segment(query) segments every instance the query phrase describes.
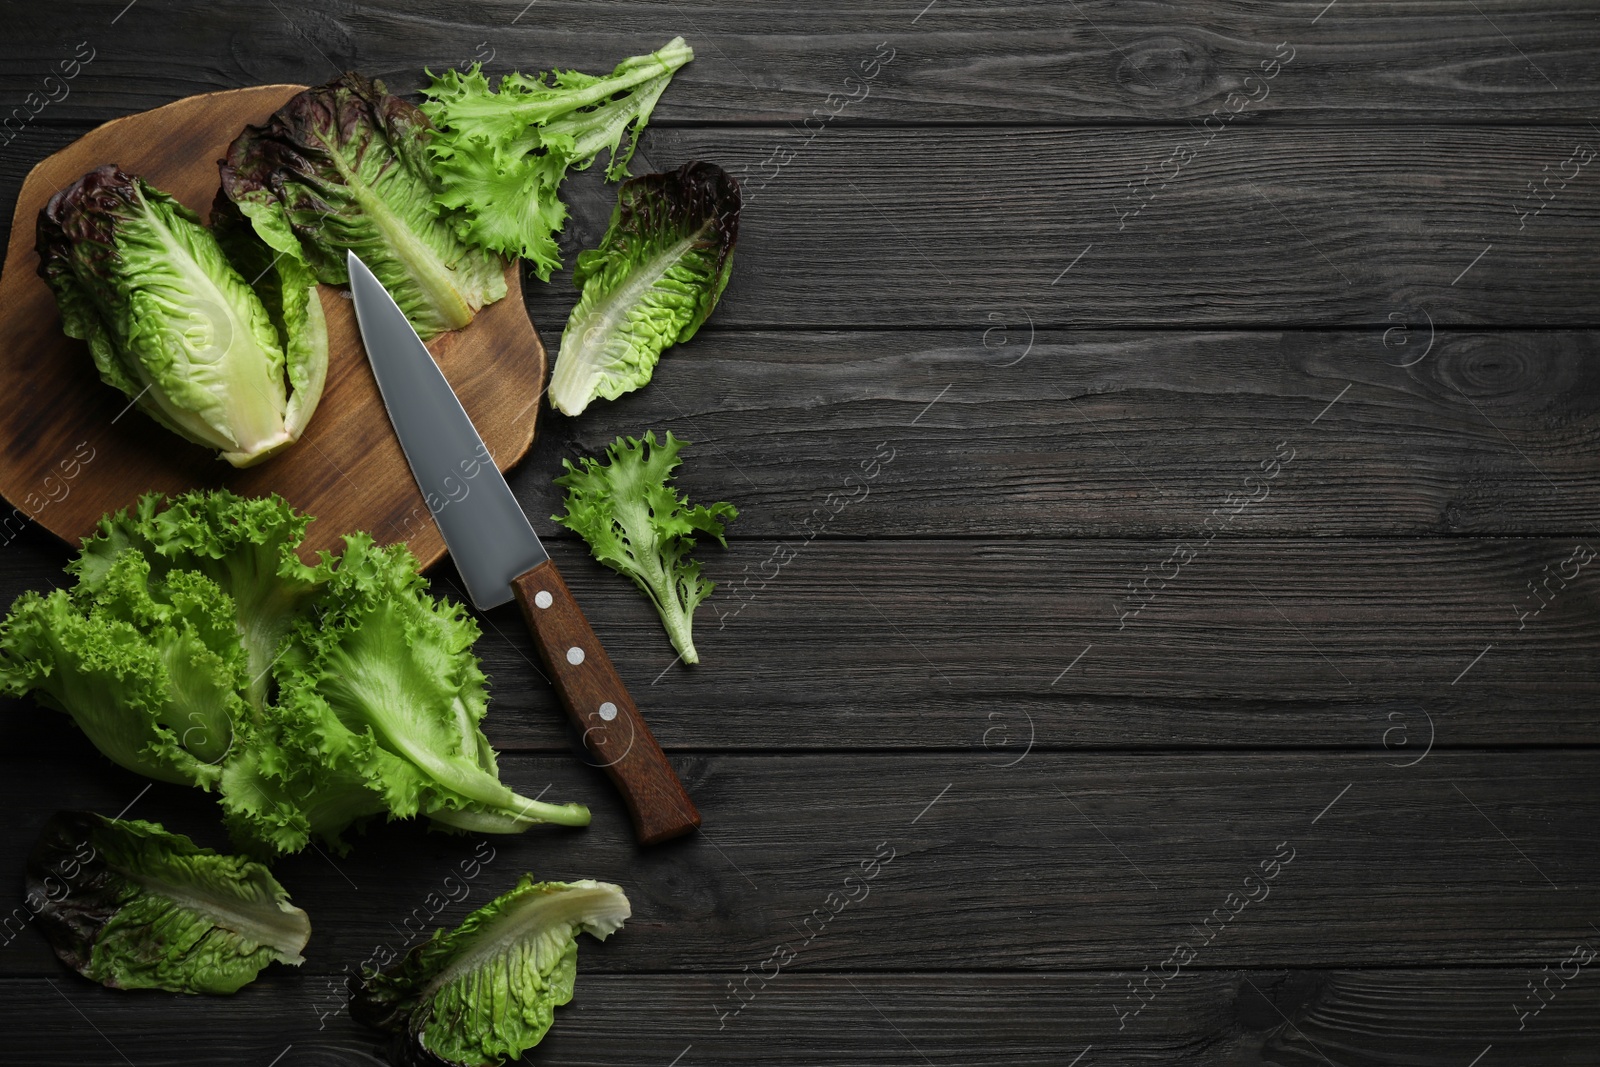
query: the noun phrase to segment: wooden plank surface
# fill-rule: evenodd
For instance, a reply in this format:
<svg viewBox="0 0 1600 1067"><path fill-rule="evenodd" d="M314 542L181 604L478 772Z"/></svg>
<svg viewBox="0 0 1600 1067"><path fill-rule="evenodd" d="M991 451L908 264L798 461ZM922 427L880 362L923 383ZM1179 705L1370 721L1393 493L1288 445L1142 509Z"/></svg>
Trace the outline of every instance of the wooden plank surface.
<svg viewBox="0 0 1600 1067"><path fill-rule="evenodd" d="M372 1064L383 1046L343 1012L343 970L457 920L523 873L618 880L636 914L613 940L582 945L578 995L532 1058L543 1064L1233 1064L1472 1067L1600 1063L1600 1004L1591 965L1560 978L1582 947L1600 948L1600 851L1596 850L1600 609L1589 552L1600 535L1597 171L1600 19L1580 0L1312 0L1290 3L739 4L497 0L234 4L92 1L28 11L0 44L0 105L37 111L0 148L0 218L29 166L103 120L197 92L269 81L321 81L347 65L414 89L424 66L600 70L682 32L696 48L641 141L635 173L709 158L743 176L746 202L733 283L702 335L668 355L649 388L571 420L552 415L512 484L705 815L704 834L641 851L602 773L580 765L513 606L481 616L494 700L486 727L517 790L592 805L593 826L489 841L376 825L345 856L308 851L275 866L315 927L304 969L276 968L229 1000L115 994L64 971L29 925L0 911L0 1063ZM699 668L676 667L652 610L549 522L560 464L648 428L696 441L679 480L694 500L737 503L730 547L698 553L721 588L698 616ZM223 847L213 799L111 768L60 714L0 700L0 772L12 783L0 836L0 880L58 806L129 811ZM32 528L0 544L0 601L58 580L65 548ZM568 182L567 260L603 233L615 195L594 170ZM576 296L568 272L526 288L531 319L552 345ZM892 848L863 898L838 907L845 877ZM81 48L93 51L64 92L46 79ZM801 949L775 980L752 979L783 945ZM437 591L460 588L449 561L431 572ZM1195 951L1179 977L1162 981L1180 945Z"/></svg>
<svg viewBox="0 0 1600 1067"><path fill-rule="evenodd" d="M1048 974L782 974L739 1015L723 1023L716 1006L740 971L684 976L581 974L575 1001L557 1012L557 1024L539 1049L539 1063L667 1063L678 1054L680 1067L706 1064L889 1067L925 1062L942 1067L999 1063L1021 1067L1060 1067L1088 1050L1080 1064L1133 1065L1180 1063L1206 1067L1333 1062L1345 1067L1466 1064L1491 1045L1507 1063L1589 1064L1593 1017L1600 1007L1594 984L1573 983L1518 1032L1513 1008L1531 971L1446 968L1434 970L1260 970L1187 973L1121 1031L1114 1008L1127 1000L1126 983L1144 977L1139 971ZM277 1067L378 1067L382 1048L372 1035L286 977L268 973L253 991L257 1008L241 997L200 1002L142 996L139 1003L79 981L2 980L0 996L48 1032L13 1035L8 1062L19 1067L50 1067L63 1062L117 1062L118 1051L141 1067L200 1067L277 1062ZM649 1049L641 1052L637 1031L651 1034Z"/></svg>
<svg viewBox="0 0 1600 1067"><path fill-rule="evenodd" d="M1346 130L1257 127L1226 130L1211 141L1189 129L951 129L932 137L919 129L829 130L807 146L789 129L650 129L636 166L668 168L692 158L713 159L746 179L737 268L716 314L719 327L940 327L978 333L999 321L1068 327L1114 326L1389 327L1400 321L1438 325L1593 326L1600 320L1593 279L1600 274L1600 197L1590 195L1600 161L1574 152L1600 153L1600 133L1581 127L1376 127L1355 138ZM598 243L615 197L592 169L563 187L575 214L563 236L569 255ZM549 286L530 287L527 303L534 322L553 338L575 300L566 270ZM10 190L40 150L62 139L58 131L29 131L0 162L0 183ZM775 147L795 153L780 170L765 162ZM1530 200L1527 183L1547 179L1546 200ZM1169 163L1179 151L1196 153L1187 164Z"/></svg>
<svg viewBox="0 0 1600 1067"><path fill-rule="evenodd" d="M629 583L595 563L571 541L551 545L556 560L664 746L670 750L960 749L988 762L1007 763L1029 739L1040 748L1287 747L1356 748L1379 753L1438 746L1598 744L1594 707L1600 696L1600 591L1593 561L1563 590L1558 576L1575 545L1562 539L1352 540L1217 540L1162 589L1159 576L1181 542L1037 541L796 541L752 540L704 553L708 576L728 582L697 615L698 667L679 666L653 610ZM479 652L492 681L493 710L486 727L493 743L506 750L549 751L568 747L565 720L513 604L484 615ZM17 727L19 748L45 748L70 731L63 716L42 713ZM48 570L6 573L0 601L55 579ZM454 575L446 567L434 573L439 593L462 596ZM1551 600L1537 615L1534 581ZM765 578L790 549L797 553L769 581Z"/></svg>
<svg viewBox="0 0 1600 1067"><path fill-rule="evenodd" d="M1600 270L1600 198L1591 195L1600 139L1588 125L1562 127L1370 127L1361 131L1247 126L1212 134L1185 128L1038 129L830 130L810 141L796 133L749 130L656 130L644 150L661 167L692 158L718 159L745 178L749 204L741 218L740 264L719 313L721 325L988 327L990 312L1052 326L1247 325L1264 327L1391 326L1393 312L1419 320L1423 308L1437 325L1590 326L1597 322L1593 280ZM579 223L570 236L582 247L600 236ZM1543 200L1531 201L1526 185L1549 178ZM783 166L767 162L775 147L795 153ZM534 293L535 322L552 317Z"/></svg>
<svg viewBox="0 0 1600 1067"><path fill-rule="evenodd" d="M1595 584L1583 573L1535 616L1528 584L1571 557L1568 541L1218 541L1164 589L1131 601L1127 585L1162 571L1174 544L1060 541L814 542L768 581L784 543L744 542L709 558L710 575L731 582L699 618L700 668L676 668L653 613L627 584L572 551L558 557L668 747L808 748L837 746L1003 748L1029 738L1044 746L1277 745L1397 746L1426 732L1445 744L1547 744L1600 742L1592 710L1600 688ZM491 726L497 744L561 744L547 687L530 669L513 614L491 615L482 649L502 711ZM766 715L727 717L716 708L766 707Z"/></svg>
<svg viewBox="0 0 1600 1067"><path fill-rule="evenodd" d="M1289 82L1263 102L1261 114L1298 121L1390 122L1407 118L1471 121L1588 120L1600 102L1599 29L1583 0L1416 0L1403 4L1345 0L1323 14L1325 0L1279 3L1027 2L1003 4L788 2L739 7L713 2L659 4L564 0L526 9L526 0L456 3L284 0L244 20L233 10L145 3L118 19L126 0L97 1L29 10L27 31L0 44L0 100L19 102L87 39L94 54L66 97L40 112L39 121L90 120L160 105L178 96L271 81L321 81L352 65L408 90L422 82L421 71L485 60L492 70L543 69L556 65L601 71L682 33L698 50L656 112L664 122L799 122L835 92L858 98L833 122L924 123L1199 122L1216 110L1287 41L1294 50ZM867 90L844 82L885 41L896 57Z"/></svg>
<svg viewBox="0 0 1600 1067"><path fill-rule="evenodd" d="M1600 426L1592 399L1600 389L1600 350L1586 330L1543 333L1431 330L1421 315L1353 331L1124 332L1035 330L1021 308L952 331L737 331L710 329L666 356L650 388L590 408L579 421L553 414L542 424L545 441L513 479L530 515L560 511L560 461L601 451L615 436L651 427L693 442L678 478L694 499L732 499L743 512L730 531L737 538L793 536L816 508L852 501L818 529L818 537L1041 536L1105 537L1286 536L1293 537L1548 534L1594 535L1600 507ZM1246 493L1243 479L1260 475L1282 441L1296 453L1269 496L1226 525L1206 521L1229 492Z"/></svg>
<svg viewBox="0 0 1600 1067"><path fill-rule="evenodd" d="M1600 765L1594 750L1436 751L1409 768L1385 753L1033 753L1011 766L965 753L678 754L674 762L705 818L701 833L651 849L634 847L625 811L600 774L563 755L502 757L502 776L523 794L590 804L595 821L585 830L541 829L519 837L452 837L415 826L373 826L344 858L310 850L274 864L275 874L314 919L303 975L332 974L439 922L454 922L529 871L542 878L594 877L623 885L635 913L622 937L584 948L584 973L753 970L782 943L797 950L785 972L1000 971L1157 968L1179 942L1196 948L1196 967L1540 966L1588 935L1600 876L1600 802L1590 786ZM139 779L80 757L40 752L8 775L18 788L3 838L8 855L20 853L49 813L64 803L157 819L204 842L223 846L212 797L160 785L141 797ZM60 971L36 931L24 928L0 952L0 976L55 976ZM428 899L453 875L454 905ZM483 861L475 878L462 880L459 866L477 854Z"/></svg>

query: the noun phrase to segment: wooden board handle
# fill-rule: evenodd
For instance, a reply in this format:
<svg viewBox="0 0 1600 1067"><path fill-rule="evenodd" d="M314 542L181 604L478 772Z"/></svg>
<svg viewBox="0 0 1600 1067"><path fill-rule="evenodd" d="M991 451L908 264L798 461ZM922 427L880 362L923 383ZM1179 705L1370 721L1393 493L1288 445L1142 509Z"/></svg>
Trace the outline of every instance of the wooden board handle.
<svg viewBox="0 0 1600 1067"><path fill-rule="evenodd" d="M581 732L585 747L600 763L624 797L640 844L653 844L688 833L700 826L700 816L631 698L623 682L551 560L546 560L513 580L512 585L540 657L572 722Z"/></svg>

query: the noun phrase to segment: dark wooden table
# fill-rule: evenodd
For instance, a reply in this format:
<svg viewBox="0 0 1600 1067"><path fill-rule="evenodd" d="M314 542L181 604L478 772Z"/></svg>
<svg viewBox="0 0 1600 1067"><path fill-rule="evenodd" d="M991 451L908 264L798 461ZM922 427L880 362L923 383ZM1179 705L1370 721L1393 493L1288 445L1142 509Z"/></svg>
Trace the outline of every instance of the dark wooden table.
<svg viewBox="0 0 1600 1067"><path fill-rule="evenodd" d="M708 158L744 176L747 197L735 276L710 327L664 361L651 387L572 421L550 415L512 483L532 516L551 514L559 461L653 427L696 442L680 480L694 498L739 504L732 547L705 555L722 588L698 616L699 668L678 667L645 601L564 537L552 549L706 815L703 835L641 852L606 781L575 759L510 605L489 614L480 648L496 695L487 729L516 789L591 804L592 828L481 841L376 825L345 859L309 851L276 867L316 926L304 968L275 968L232 999L111 993L62 969L35 930L6 928L0 954L0 1060L7 1064L368 1064L380 1045L344 1013L343 971L479 906L523 872L621 882L635 917L611 942L583 944L577 996L533 1058L543 1064L1035 1064L1600 1064L1600 874L1600 564L1578 566L1600 543L1600 128L1600 24L1583 0L1250 3L693 3L86 0L56 5L7 0L0 46L0 104L19 105L63 59L93 53L65 94L4 138L0 187L9 199L31 164L103 120L199 92L273 81L321 81L350 66L410 91L432 69L487 57L491 68L604 70L681 32L698 51L663 99L634 172ZM212 801L114 769L59 715L15 702L4 707L0 884L19 903L22 856L48 813L71 805L153 819L223 847ZM0 549L0 600L48 585L69 552L33 530ZM601 234L614 193L591 172L572 184L568 255ZM568 274L530 288L529 311L552 347L575 297ZM444 879L475 853L493 858L460 890Z"/></svg>

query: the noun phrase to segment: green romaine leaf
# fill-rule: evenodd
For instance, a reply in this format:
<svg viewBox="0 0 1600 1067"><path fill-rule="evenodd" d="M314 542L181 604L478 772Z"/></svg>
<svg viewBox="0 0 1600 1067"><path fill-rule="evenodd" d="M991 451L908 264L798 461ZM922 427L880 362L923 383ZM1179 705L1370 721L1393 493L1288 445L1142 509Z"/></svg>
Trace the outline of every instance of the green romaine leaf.
<svg viewBox="0 0 1600 1067"><path fill-rule="evenodd" d="M263 865L198 847L191 839L145 821L109 819L89 812L59 812L48 821L27 863L27 895L38 909L39 925L59 957L84 976L115 989L155 988L174 992L231 994L250 982L273 960L298 966L311 929L307 913L289 903L287 893Z"/></svg>
<svg viewBox="0 0 1600 1067"><path fill-rule="evenodd" d="M440 931L386 971L353 978L352 1016L367 1025L397 1035L397 1062L465 1067L491 1067L519 1057L543 1038L553 1022L554 1008L570 1002L574 991L578 932L587 932L603 941L632 915L628 899L617 885L589 880L570 883L535 882L526 874L513 889L471 914L453 931Z"/></svg>
<svg viewBox="0 0 1600 1067"><path fill-rule="evenodd" d="M552 518L583 537L597 560L633 581L657 609L671 642L686 664L699 663L691 632L694 609L715 589L715 583L701 577L700 564L688 558L698 534L710 535L725 547L724 523L737 517L738 511L726 501L707 507L693 506L668 483L674 470L680 465L679 452L689 444L668 433L659 445L651 431L643 439L619 438L607 448L607 463L588 457L579 468L563 459L567 473L554 482L566 489L565 513Z"/></svg>
<svg viewBox="0 0 1600 1067"><path fill-rule="evenodd" d="M298 440L321 398L327 371L326 321L314 274L298 255L284 255L262 240L239 209L219 190L212 211L213 232L231 261L250 282L262 300L285 345L286 369L290 392L284 419L286 430Z"/></svg>
<svg viewBox="0 0 1600 1067"><path fill-rule="evenodd" d="M494 254L466 245L436 214L434 198L439 191L425 154L434 130L420 110L352 71L332 82L297 94L264 125L248 127L231 145L221 166L222 192L252 224L262 240L284 256L302 260L323 283L347 285L346 251L354 250L384 285L424 339L468 324L478 309L505 296L504 262Z"/></svg>
<svg viewBox="0 0 1600 1067"><path fill-rule="evenodd" d="M313 279L290 264L265 266L259 245L233 241L234 263L213 234L180 202L110 164L88 173L53 196L38 217L39 272L55 294L66 334L86 341L103 380L124 393L156 421L189 440L216 450L235 467L255 464L297 441L320 397L327 357L326 331ZM271 299L280 311L272 315L263 299Z"/></svg>
<svg viewBox="0 0 1600 1067"><path fill-rule="evenodd" d="M579 254L573 281L583 292L566 325L548 390L550 404L567 415L579 415L596 396L612 399L647 384L663 351L672 344L691 339L713 310L730 277L740 206L738 182L716 165L692 161L675 172L647 175L621 184L618 203L600 247Z"/></svg>
<svg viewBox="0 0 1600 1067"><path fill-rule="evenodd" d="M607 179L624 178L639 135L675 71L693 59L693 51L680 36L654 53L625 59L609 76L594 76L575 71L554 71L529 77L516 72L501 78L497 91L476 65L469 71L450 70L431 79L423 109L439 130L430 147L442 189L437 203L448 211L460 235L474 244L531 260L540 278L547 281L561 262L556 239L567 215L557 192L568 169L587 169L604 149L610 151Z"/></svg>

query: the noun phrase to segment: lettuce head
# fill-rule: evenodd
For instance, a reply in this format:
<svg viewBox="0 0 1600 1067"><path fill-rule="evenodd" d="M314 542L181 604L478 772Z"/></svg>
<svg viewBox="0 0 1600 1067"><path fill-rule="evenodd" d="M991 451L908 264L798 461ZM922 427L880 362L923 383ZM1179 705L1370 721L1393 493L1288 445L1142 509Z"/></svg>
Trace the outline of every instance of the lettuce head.
<svg viewBox="0 0 1600 1067"><path fill-rule="evenodd" d="M519 795L500 781L494 752L479 727L487 708L487 681L472 650L480 631L459 603L433 598L404 546L379 547L365 534L348 535L343 552L307 564L297 554L309 520L280 498L196 491L166 502L149 495L135 507L106 518L69 568L75 587L20 596L0 626L0 693L35 696L42 705L66 712L106 757L142 775L219 792L225 820L239 845L262 855L297 851L317 835L338 847L340 831L369 816L424 817L445 828L509 834L542 822L586 826L590 813L580 805L544 803Z"/></svg>

